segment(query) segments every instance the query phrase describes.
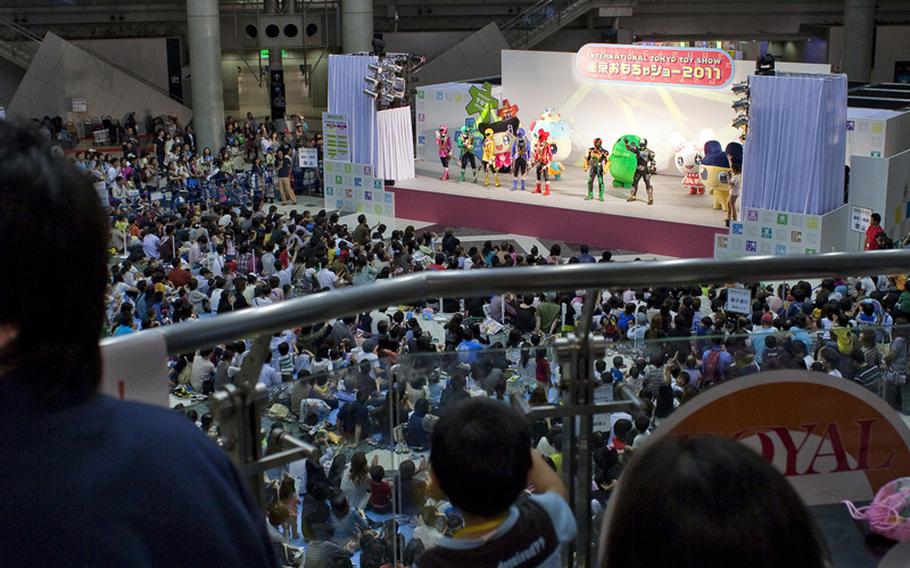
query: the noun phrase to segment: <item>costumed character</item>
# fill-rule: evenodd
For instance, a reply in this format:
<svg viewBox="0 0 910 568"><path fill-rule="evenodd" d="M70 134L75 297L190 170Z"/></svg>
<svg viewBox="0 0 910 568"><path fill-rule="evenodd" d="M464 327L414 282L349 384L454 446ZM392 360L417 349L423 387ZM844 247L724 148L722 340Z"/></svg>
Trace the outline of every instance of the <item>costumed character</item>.
<svg viewBox="0 0 910 568"><path fill-rule="evenodd" d="M713 209L726 211L729 194L730 170L728 158L720 142L716 140L711 140L705 143L705 152L699 172L701 180L709 194L713 196Z"/></svg>
<svg viewBox="0 0 910 568"><path fill-rule="evenodd" d="M639 137L634 135L622 135L615 143L611 151L608 169L613 179L612 184L615 187L631 189L637 166L637 159L635 155L627 149L627 144L638 146Z"/></svg>
<svg viewBox="0 0 910 568"><path fill-rule="evenodd" d="M595 179L598 181L599 191L599 200L604 202L604 186L603 173L607 166L609 153L602 146L602 138L595 138L592 147L588 149L584 161L584 171L588 172L587 191L586 200L593 200L593 186Z"/></svg>
<svg viewBox="0 0 910 568"><path fill-rule="evenodd" d="M529 129L532 134L542 129L548 133L549 141L557 146L548 173L557 181L565 170L562 162L569 158L572 150L571 131L569 124L558 112L551 107L546 107L543 113L534 121L530 125ZM537 140L532 140L533 144Z"/></svg>
<svg viewBox="0 0 910 568"><path fill-rule="evenodd" d="M700 167L703 156L703 146L686 140L680 134L675 134L670 137L675 153L674 160L674 164L678 171L683 174L682 186L688 191L690 195L699 195L704 194L705 189L700 177L699 172Z"/></svg>
<svg viewBox="0 0 910 568"><path fill-rule="evenodd" d="M480 125L484 132L491 131L490 139L492 140L492 159L488 162L493 175L496 188L501 186L498 176L498 172L511 172L512 141L519 126L519 119L513 115L508 118L501 119L491 123L484 123ZM485 140L484 155L488 154L486 148L487 140Z"/></svg>
<svg viewBox="0 0 910 568"><path fill-rule="evenodd" d="M536 177L537 181L535 193L541 193L541 180L545 181L545 187L544 196L548 196L550 193L549 168L556 146L548 141L548 133L542 130L538 130L538 139L534 149L533 162L536 168Z"/></svg>
<svg viewBox="0 0 910 568"><path fill-rule="evenodd" d="M548 171L551 177L556 181L561 180L561 175L565 173L565 168L563 164L557 160L553 160L550 165Z"/></svg>
<svg viewBox="0 0 910 568"><path fill-rule="evenodd" d="M449 162L452 151L452 143L447 130L447 126L443 125L436 131L436 140L438 148L438 152L443 168L443 174L441 178L444 182L449 179Z"/></svg>
<svg viewBox="0 0 910 568"><path fill-rule="evenodd" d="M653 187L650 180L651 174L656 172L655 156L653 151L647 147L647 139L641 138L637 146L627 143L626 148L635 155L637 163L632 185L632 189L631 194L627 201L635 201L640 179L644 181L648 197L648 205L653 205Z"/></svg>
<svg viewBox="0 0 910 568"><path fill-rule="evenodd" d="M520 180L520 187L523 192L525 189L525 182L527 175L528 165L530 158L530 143L523 128L519 128L513 141L511 156L513 180L512 190L514 191L518 188L519 178Z"/></svg>
<svg viewBox="0 0 910 568"><path fill-rule="evenodd" d="M495 144L493 137L494 131L490 128L484 129L484 139L482 147L482 164L485 174L484 183L484 187L489 186L490 175L492 172L496 186L499 186L498 176L494 168L495 151L494 153Z"/></svg>
<svg viewBox="0 0 910 568"><path fill-rule="evenodd" d="M471 165L473 176L473 182L476 183L478 173L476 165L476 160L474 152L474 129L466 125L461 127L457 141L457 144L460 151L460 166L461 164L460 182L465 181L465 170L468 164Z"/></svg>

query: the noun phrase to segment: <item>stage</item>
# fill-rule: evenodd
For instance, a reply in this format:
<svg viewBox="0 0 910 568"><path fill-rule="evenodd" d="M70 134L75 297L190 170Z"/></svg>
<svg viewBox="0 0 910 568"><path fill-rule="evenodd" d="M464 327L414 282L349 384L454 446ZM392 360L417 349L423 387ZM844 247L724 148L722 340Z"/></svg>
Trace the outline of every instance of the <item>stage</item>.
<svg viewBox="0 0 910 568"><path fill-rule="evenodd" d="M723 213L712 208L712 199L710 195L691 196L682 188L680 176L653 175L654 204L649 207L643 184L639 189L637 202L626 202L630 190L611 187L609 176L605 176L605 201L599 202L595 183L595 201L585 201L587 176L579 167L569 166L560 180L551 182L551 194L547 197L533 193L536 181L530 175L526 182L526 191L511 191L512 177L500 174L501 187L483 187L483 174L479 172L477 185L472 183L469 169L464 183L458 183L459 167L450 169L451 180L444 182L440 180L441 166L418 161L416 178L397 182L391 189L395 194L396 217L454 226L468 226L506 233L523 234L610 249L633 250L683 258L713 257L714 233L726 233Z"/></svg>

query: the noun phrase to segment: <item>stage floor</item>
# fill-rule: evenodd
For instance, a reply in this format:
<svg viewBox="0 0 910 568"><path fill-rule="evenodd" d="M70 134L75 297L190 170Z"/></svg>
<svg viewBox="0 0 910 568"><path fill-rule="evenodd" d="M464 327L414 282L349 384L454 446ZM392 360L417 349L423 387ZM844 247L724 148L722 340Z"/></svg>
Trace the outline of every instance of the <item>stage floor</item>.
<svg viewBox="0 0 910 568"><path fill-rule="evenodd" d="M416 170L418 174L416 178L396 182L394 187L403 189L451 194L467 197L546 206L563 209L579 210L628 217L654 220L716 228L724 228L725 213L712 208L713 201L710 195L691 196L682 188L680 176L654 175L651 180L654 187L654 205L647 206L647 196L642 183L638 192L638 201L627 202L630 190L611 187L609 177L605 175L605 202L597 200L597 187L595 182L595 200L585 201L587 193L587 175L582 169L574 166L567 166L565 174L557 181L551 181L551 194L546 197L533 193L536 183L531 175L526 181L526 191L511 191L512 177L500 174L501 187L483 187L483 174L479 172L477 184L471 183L470 168L467 172L466 182L457 182L460 171L458 167L450 169L451 180L443 182L439 179L442 167L431 168L426 162L418 162Z"/></svg>

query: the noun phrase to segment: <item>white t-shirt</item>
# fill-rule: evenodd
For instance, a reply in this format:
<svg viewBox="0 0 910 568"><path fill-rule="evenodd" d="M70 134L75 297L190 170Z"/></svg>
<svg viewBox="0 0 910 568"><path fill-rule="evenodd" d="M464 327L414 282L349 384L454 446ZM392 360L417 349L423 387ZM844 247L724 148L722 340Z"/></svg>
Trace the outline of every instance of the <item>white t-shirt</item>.
<svg viewBox="0 0 910 568"><path fill-rule="evenodd" d="M223 256L217 253L212 256L211 267L212 273L216 276L223 276L224 269L225 265L225 261Z"/></svg>
<svg viewBox="0 0 910 568"><path fill-rule="evenodd" d="M331 290L335 290L338 279L336 274L330 269L325 268L320 270L316 273L315 277L321 289L324 288L328 288Z"/></svg>
<svg viewBox="0 0 910 568"><path fill-rule="evenodd" d="M734 174L730 179L730 196L734 197L740 195L742 182L742 178L741 174Z"/></svg>
<svg viewBox="0 0 910 568"><path fill-rule="evenodd" d="M217 288L213 290L212 289L209 300L212 311L217 311L218 306L220 302L223 289Z"/></svg>

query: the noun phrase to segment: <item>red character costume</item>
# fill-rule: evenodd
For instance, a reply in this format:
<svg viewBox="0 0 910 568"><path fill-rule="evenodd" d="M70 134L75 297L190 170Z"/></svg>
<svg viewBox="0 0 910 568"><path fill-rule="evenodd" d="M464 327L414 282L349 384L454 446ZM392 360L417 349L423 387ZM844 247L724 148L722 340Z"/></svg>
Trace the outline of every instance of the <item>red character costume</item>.
<svg viewBox="0 0 910 568"><path fill-rule="evenodd" d="M543 194L545 196L550 195L550 182L548 178L548 174L549 166L553 158L554 145L548 142L549 133L541 129L538 132L538 139L534 147L533 162L536 167L536 173L537 181L535 193L541 193L541 178L545 183L545 190Z"/></svg>

